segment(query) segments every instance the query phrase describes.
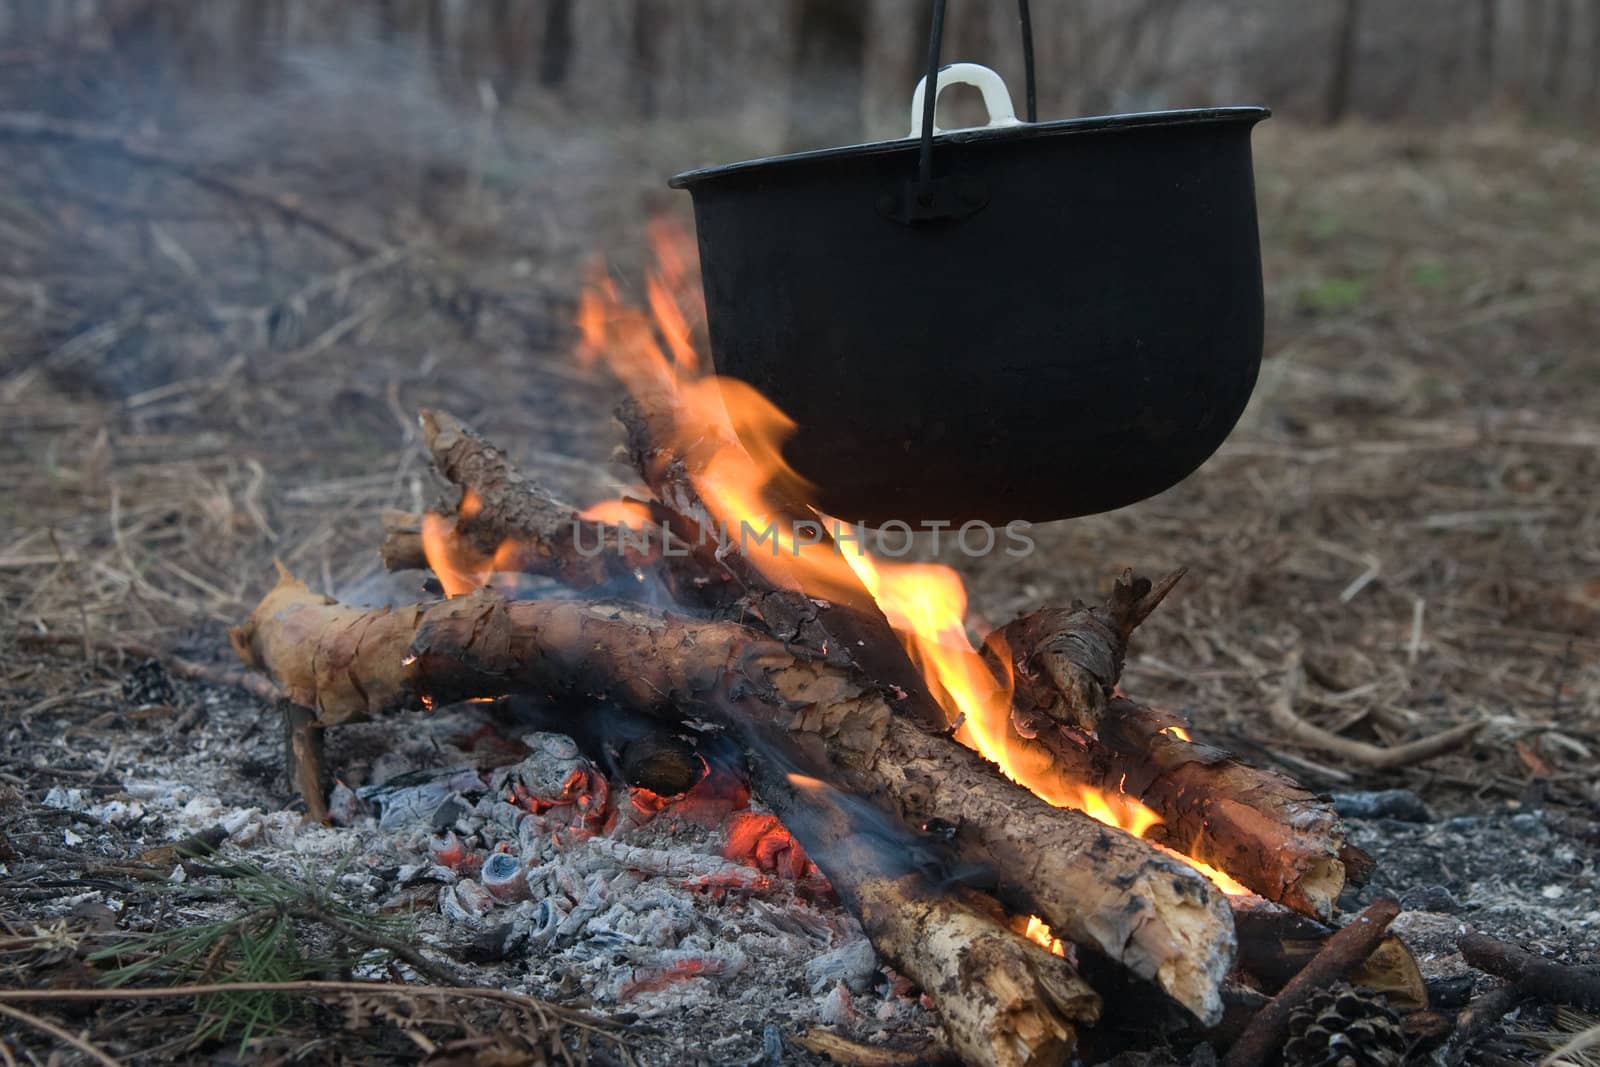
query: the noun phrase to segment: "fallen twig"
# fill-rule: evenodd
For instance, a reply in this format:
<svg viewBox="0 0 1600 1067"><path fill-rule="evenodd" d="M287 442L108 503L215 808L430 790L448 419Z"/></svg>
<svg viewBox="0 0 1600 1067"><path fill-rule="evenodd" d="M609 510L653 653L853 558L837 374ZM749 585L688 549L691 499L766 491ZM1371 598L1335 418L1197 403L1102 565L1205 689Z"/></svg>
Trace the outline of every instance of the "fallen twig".
<svg viewBox="0 0 1600 1067"><path fill-rule="evenodd" d="M1268 706L1272 721L1291 738L1371 769L1385 770L1411 765L1455 748L1475 735L1486 724L1482 720L1460 724L1428 737L1390 747L1380 746L1344 737L1308 722L1295 712L1294 704L1303 680L1300 653L1295 651L1286 662L1284 683L1278 697Z"/></svg>
<svg viewBox="0 0 1600 1067"><path fill-rule="evenodd" d="M1261 1067L1285 1041L1291 1014L1314 993L1342 979L1367 959L1382 940L1389 925L1399 913L1400 906L1390 898L1378 898L1329 939L1320 952L1257 1013L1231 1048L1223 1062L1224 1067Z"/></svg>
<svg viewBox="0 0 1600 1067"><path fill-rule="evenodd" d="M283 699L283 693L269 679L248 670L203 664L181 657L140 641L129 639L99 639L77 634L23 634L17 636L18 644L42 647L80 646L87 643L98 649L117 652L124 655L159 661L170 673L190 680L242 690L263 700L275 702Z"/></svg>
<svg viewBox="0 0 1600 1067"><path fill-rule="evenodd" d="M408 964L419 973L442 985L461 986L466 984L465 977L447 965L428 958L404 941L349 923L316 907L300 906L289 910L290 916L321 925L349 939L389 953Z"/></svg>
<svg viewBox="0 0 1600 1067"><path fill-rule="evenodd" d="M824 1029L813 1029L792 1038L792 1043L807 1051L828 1057L832 1062L850 1067L919 1067L923 1065L955 1062L948 1048L938 1041L931 1041L916 1048L903 1050L860 1043Z"/></svg>
<svg viewBox="0 0 1600 1067"><path fill-rule="evenodd" d="M1517 946L1480 933L1463 934L1456 943L1467 963L1479 969L1515 983L1525 994L1545 1001L1568 1004L1587 1010L1600 1010L1600 968L1564 965L1530 953Z"/></svg>
<svg viewBox="0 0 1600 1067"><path fill-rule="evenodd" d="M1515 1008L1528 997L1516 984L1511 984L1490 991L1474 999L1456 1017L1454 1029L1448 1041L1439 1054L1439 1060L1448 1067L1454 1067L1465 1062L1470 1048L1476 1037Z"/></svg>
<svg viewBox="0 0 1600 1067"><path fill-rule="evenodd" d="M87 989L0 989L0 1010L10 1003L178 999L232 993L302 993L314 995L371 995L489 1000L508 1004L557 1019L562 1023L620 1042L620 1036L600 1019L513 991L474 986L418 985L376 982L318 980L309 979L283 982L203 983L158 987Z"/></svg>
<svg viewBox="0 0 1600 1067"><path fill-rule="evenodd" d="M4 1004L0 1004L0 1015L6 1016L55 1038L106 1067L122 1067L121 1062L110 1056L88 1041L78 1037L48 1021L24 1011Z"/></svg>

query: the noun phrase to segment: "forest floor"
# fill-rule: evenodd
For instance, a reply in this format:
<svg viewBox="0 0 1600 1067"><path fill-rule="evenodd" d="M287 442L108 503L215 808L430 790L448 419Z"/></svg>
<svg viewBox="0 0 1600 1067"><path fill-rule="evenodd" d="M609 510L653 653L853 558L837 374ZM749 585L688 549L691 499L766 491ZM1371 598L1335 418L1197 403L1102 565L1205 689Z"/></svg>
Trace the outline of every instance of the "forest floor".
<svg viewBox="0 0 1600 1067"><path fill-rule="evenodd" d="M118 642L139 641L204 663L230 664L226 635L271 584L274 558L341 599L377 602L393 593L375 552L384 508L420 509L435 499L413 419L418 407L440 407L468 420L568 500L609 499L632 479L614 460L616 383L573 358L576 294L599 255L636 283L648 219L686 206L661 188L673 130L603 140L504 116L497 127L459 132L435 155L437 113L371 126L361 111L261 115L222 100L153 132L114 110L74 112L54 131L16 122L27 101L0 92L0 200L0 986L94 983L122 915L160 913L159 894L126 870L146 850L196 829L197 814L129 792L134 783L178 777L216 811L293 809L277 762L276 709L243 695L189 683L142 693ZM998 621L1047 601L1096 596L1125 565L1148 575L1186 565L1186 581L1138 636L1123 685L1137 697L1187 710L1207 736L1328 792L1408 788L1430 808L1422 822L1361 822L1356 833L1381 864L1373 889L1412 895L1413 934L1443 969L1459 925L1477 925L1563 958L1600 962L1600 494L1600 142L1497 122L1430 130L1352 125L1325 131L1273 121L1257 134L1257 175L1268 302L1266 358L1250 410L1220 453L1178 488L1116 513L1035 528L1038 551L1024 559L940 557L966 574L975 620ZM1459 749L1417 765L1383 769L1285 734L1268 715L1293 653L1308 669L1295 711L1344 737L1387 746L1473 720L1486 725ZM173 1041L176 1005L30 1005L28 1011L135 1063L159 1041L190 1056L224 1057L234 1045ZM370 1004L345 1018L391 1059L424 1054L391 1013ZM41 1062L57 1039L8 1018L0 1040ZM333 743L334 770L386 727ZM557 1044L589 1024L549 1017L542 1032ZM251 1046L251 1060L286 1051L299 1037ZM1526 1058L1542 1049L1527 1033L1501 1053ZM113 800L149 809L132 821L106 814ZM490 1032L498 1005L460 1025ZM761 1054L758 1032L726 1058ZM249 846L226 845L229 862L253 862Z"/></svg>

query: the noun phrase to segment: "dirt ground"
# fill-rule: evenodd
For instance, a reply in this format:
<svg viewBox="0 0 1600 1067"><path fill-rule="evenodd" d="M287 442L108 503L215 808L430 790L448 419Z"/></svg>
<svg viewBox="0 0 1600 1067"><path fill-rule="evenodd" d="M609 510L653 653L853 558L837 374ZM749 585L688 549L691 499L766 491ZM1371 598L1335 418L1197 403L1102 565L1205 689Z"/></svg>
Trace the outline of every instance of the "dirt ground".
<svg viewBox="0 0 1600 1067"><path fill-rule="evenodd" d="M375 553L384 508L424 508L436 494L415 437L415 409L437 405L471 422L569 500L602 500L632 479L612 458L616 385L572 358L575 295L596 254L636 281L647 219L686 206L661 186L668 170L741 152L698 131L652 129L604 139L527 116L482 131L439 112L373 124L356 108L260 113L238 100L164 117L160 132L100 103L43 130L13 120L29 103L9 85L0 128L0 738L0 984L89 983L97 973L85 952L117 917L82 907L82 894L130 884L102 870L192 827L173 817L120 827L44 804L51 789L81 789L103 805L134 781L178 774L226 804L284 810L294 803L277 765L277 711L242 694L190 684L142 692L117 642L138 641L206 663L230 663L225 633L270 585L274 558L343 599L375 601L392 593ZM1189 711L1201 733L1327 792L1409 788L1431 809L1425 822L1356 821L1357 838L1381 863L1374 889L1410 894L1419 951L1447 974L1456 926L1474 924L1568 959L1600 961L1600 783L1600 351L1600 143L1563 131L1486 121L1437 130L1351 125L1330 131L1270 122L1257 135L1257 169L1268 300L1266 360L1250 410L1223 450L1183 485L1127 510L1035 529L1039 550L1025 559L947 560L968 574L975 625L1053 600L1104 593L1116 571L1189 568L1183 585L1139 635L1124 684L1131 694ZM1292 712L1342 737L1387 747L1472 721L1483 728L1441 757L1389 769L1291 734L1271 715L1293 654L1306 666ZM38 1010L130 1059L171 1038L159 1007ZM0 1023L10 1048L43 1063L52 1041ZM372 1011L385 1057L421 1054ZM1530 1037L1500 1050L1519 1060L1543 1049Z"/></svg>

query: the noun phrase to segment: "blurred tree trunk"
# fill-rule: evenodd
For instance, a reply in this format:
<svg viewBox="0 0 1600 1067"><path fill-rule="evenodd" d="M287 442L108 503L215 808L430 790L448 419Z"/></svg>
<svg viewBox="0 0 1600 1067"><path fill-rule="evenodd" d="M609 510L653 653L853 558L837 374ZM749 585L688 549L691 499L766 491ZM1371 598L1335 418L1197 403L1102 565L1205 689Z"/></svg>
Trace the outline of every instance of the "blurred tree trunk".
<svg viewBox="0 0 1600 1067"><path fill-rule="evenodd" d="M573 34L573 13L572 0L547 0L545 26L539 54L538 75L539 84L546 88L558 88L565 82L568 72L574 43Z"/></svg>
<svg viewBox="0 0 1600 1067"><path fill-rule="evenodd" d="M1522 53L1518 84L1521 101L1526 106L1535 95L1534 90L1539 81L1538 76L1544 45L1546 25L1546 5L1544 0L1524 0Z"/></svg>
<svg viewBox="0 0 1600 1067"><path fill-rule="evenodd" d="M1346 115L1349 105L1357 54L1360 14L1360 0L1342 0L1338 18L1333 67L1324 108L1324 119L1329 125L1339 123Z"/></svg>
<svg viewBox="0 0 1600 1067"><path fill-rule="evenodd" d="M1497 0L1480 0L1479 5L1477 51L1478 64L1485 83L1492 87L1494 72L1495 42L1497 30Z"/></svg>
<svg viewBox="0 0 1600 1067"><path fill-rule="evenodd" d="M659 84L661 77L661 44L665 29L665 15L664 0L636 0L630 45L632 63L629 68L629 93L638 115L644 118L656 117L659 109Z"/></svg>
<svg viewBox="0 0 1600 1067"><path fill-rule="evenodd" d="M793 150L854 143L860 139L867 14L865 5L856 0L798 0L797 30L788 101L786 144Z"/></svg>
<svg viewBox="0 0 1600 1067"><path fill-rule="evenodd" d="M1543 92L1548 99L1560 98L1569 50L1569 36L1572 31L1572 10L1568 0L1556 0L1553 10L1553 23L1548 54L1544 64Z"/></svg>
<svg viewBox="0 0 1600 1067"><path fill-rule="evenodd" d="M1600 7L1594 7L1589 11L1590 23L1590 46L1587 66L1589 73L1588 95L1591 105L1600 105Z"/></svg>

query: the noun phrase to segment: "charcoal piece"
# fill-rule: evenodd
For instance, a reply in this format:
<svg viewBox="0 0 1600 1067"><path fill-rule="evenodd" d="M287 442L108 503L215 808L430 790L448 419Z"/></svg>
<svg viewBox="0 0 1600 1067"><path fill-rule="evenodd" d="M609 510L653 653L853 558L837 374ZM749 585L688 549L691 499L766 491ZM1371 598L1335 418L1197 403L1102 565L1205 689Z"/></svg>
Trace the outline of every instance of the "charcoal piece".
<svg viewBox="0 0 1600 1067"><path fill-rule="evenodd" d="M1344 818L1371 819L1385 818L1405 822L1426 823L1434 820L1424 801L1416 793L1405 789L1389 789L1389 790L1337 793L1332 796L1335 811Z"/></svg>
<svg viewBox="0 0 1600 1067"><path fill-rule="evenodd" d="M121 691L125 700L136 706L159 705L174 705L177 699L175 688L164 665L157 659L145 659L133 665L121 678Z"/></svg>

